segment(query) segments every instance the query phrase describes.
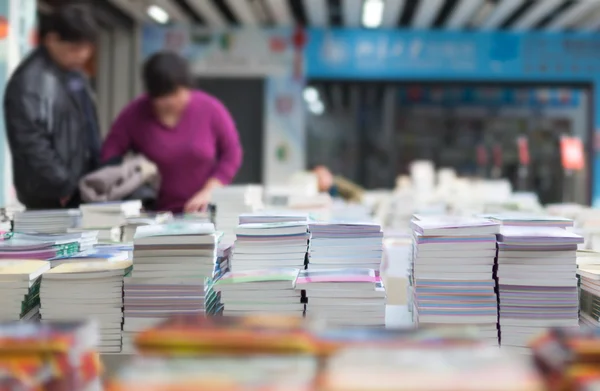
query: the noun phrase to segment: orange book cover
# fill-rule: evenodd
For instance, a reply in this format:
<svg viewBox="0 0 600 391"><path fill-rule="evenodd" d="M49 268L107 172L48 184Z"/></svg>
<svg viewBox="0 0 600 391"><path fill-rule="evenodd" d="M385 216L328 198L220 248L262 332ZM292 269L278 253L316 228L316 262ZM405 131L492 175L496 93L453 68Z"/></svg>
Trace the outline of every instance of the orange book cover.
<svg viewBox="0 0 600 391"><path fill-rule="evenodd" d="M305 321L301 318L296 317L274 316L216 317L206 318L202 316L182 316L171 318L158 326L139 334L136 339L136 345L142 351L156 351L212 353L225 351L248 352L312 352L315 348L315 342Z"/></svg>

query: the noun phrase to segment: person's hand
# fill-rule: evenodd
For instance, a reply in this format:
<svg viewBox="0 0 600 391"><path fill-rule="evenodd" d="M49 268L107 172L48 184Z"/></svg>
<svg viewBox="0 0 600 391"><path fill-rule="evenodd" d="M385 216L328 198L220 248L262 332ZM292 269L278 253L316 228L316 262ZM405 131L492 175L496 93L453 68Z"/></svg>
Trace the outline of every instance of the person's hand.
<svg viewBox="0 0 600 391"><path fill-rule="evenodd" d="M189 213L202 212L206 210L210 201L210 192L204 190L197 193L185 204L184 209L184 213Z"/></svg>
<svg viewBox="0 0 600 391"><path fill-rule="evenodd" d="M69 202L71 197L65 197L60 199L60 205L63 207L65 207L68 203Z"/></svg>

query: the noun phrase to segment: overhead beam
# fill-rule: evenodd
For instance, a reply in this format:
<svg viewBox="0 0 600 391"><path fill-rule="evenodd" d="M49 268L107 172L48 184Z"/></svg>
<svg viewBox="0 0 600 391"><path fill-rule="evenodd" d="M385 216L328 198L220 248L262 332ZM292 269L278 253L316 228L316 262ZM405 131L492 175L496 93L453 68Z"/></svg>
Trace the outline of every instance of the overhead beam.
<svg viewBox="0 0 600 391"><path fill-rule="evenodd" d="M412 26L416 28L421 29L429 28L433 23L440 9L443 4L444 0L430 0L426 1L421 1L418 6L414 20Z"/></svg>
<svg viewBox="0 0 600 391"><path fill-rule="evenodd" d="M290 26L294 24L293 17L287 0L265 0L267 5L271 11L275 22L279 26Z"/></svg>
<svg viewBox="0 0 600 391"><path fill-rule="evenodd" d="M235 15L242 25L253 27L257 26L259 24L257 19L250 5L247 1L233 0L225 0L226 3Z"/></svg>
<svg viewBox="0 0 600 391"><path fill-rule="evenodd" d="M489 16L483 23L480 29L491 30L498 28L506 19L510 15L523 4L524 0L502 0L495 8Z"/></svg>
<svg viewBox="0 0 600 391"><path fill-rule="evenodd" d="M450 17L445 27L448 29L460 29L464 28L482 4L482 0L461 0L456 8Z"/></svg>
<svg viewBox="0 0 600 391"><path fill-rule="evenodd" d="M111 3L133 19L139 22L149 23L153 22L148 16L145 9L141 3L137 3L124 0L109 0L110 4Z"/></svg>
<svg viewBox="0 0 600 391"><path fill-rule="evenodd" d="M227 26L227 21L211 1L203 0L187 0L188 4L204 19L209 27L217 28L221 28Z"/></svg>
<svg viewBox="0 0 600 391"><path fill-rule="evenodd" d="M311 25L315 27L326 27L328 24L328 12L326 0L304 0L304 4L309 23Z"/></svg>
<svg viewBox="0 0 600 391"><path fill-rule="evenodd" d="M599 8L588 15L579 28L580 31L590 32L599 30L600 28L600 8Z"/></svg>
<svg viewBox="0 0 600 391"><path fill-rule="evenodd" d="M388 28L392 28L397 26L401 13L404 8L406 0L387 0L385 3L382 21L382 27Z"/></svg>
<svg viewBox="0 0 600 391"><path fill-rule="evenodd" d="M593 0L583 0L570 8L565 12L561 15L560 15L553 21L548 25L547 30L552 31L557 31L562 30L571 26L584 19L587 14L600 7L600 2Z"/></svg>
<svg viewBox="0 0 600 391"><path fill-rule="evenodd" d="M362 8L363 0L343 0L342 7L343 25L347 27L360 27L361 23Z"/></svg>
<svg viewBox="0 0 600 391"><path fill-rule="evenodd" d="M153 0L154 4L164 9L169 15L170 21L178 23L191 23L191 17L186 14L173 2L169 0ZM145 8L143 12L146 12Z"/></svg>
<svg viewBox="0 0 600 391"><path fill-rule="evenodd" d="M539 1L531 8L526 12L524 16L515 22L513 29L516 30L526 30L531 28L534 26L545 17L554 9L561 5L562 0L542 0L544 1Z"/></svg>

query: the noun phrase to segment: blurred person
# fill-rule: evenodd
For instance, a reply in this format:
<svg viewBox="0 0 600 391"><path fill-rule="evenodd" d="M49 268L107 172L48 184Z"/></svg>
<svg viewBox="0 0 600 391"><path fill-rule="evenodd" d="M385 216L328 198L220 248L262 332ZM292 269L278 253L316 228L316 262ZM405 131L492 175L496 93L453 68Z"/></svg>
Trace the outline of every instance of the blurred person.
<svg viewBox="0 0 600 391"><path fill-rule="evenodd" d="M80 202L77 189L80 178L95 169L99 161L101 143L95 105L88 82L82 71L93 54L94 44L98 28L90 9L83 5L68 5L58 9L50 18L48 27L41 40L41 45L30 54L18 67L8 82L4 98L4 111L7 136L12 156L14 183L18 200L28 209L48 209L64 207L77 207Z"/></svg>
<svg viewBox="0 0 600 391"><path fill-rule="evenodd" d="M230 183L241 165L242 151L236 126L229 112L220 101L204 92L193 89L193 82L186 60L171 52L160 52L150 57L143 66L143 77L146 93L129 104L116 119L102 149L102 160L109 160L133 150L145 156L157 166L161 179L156 209L163 211L192 213L205 210L211 198L211 194L214 189Z"/></svg>
<svg viewBox="0 0 600 391"><path fill-rule="evenodd" d="M361 202L363 198L364 189L347 179L340 176L334 176L328 168L322 165L318 165L313 168L313 172L317 178L318 188L319 192L327 193L334 197L339 197L349 202Z"/></svg>

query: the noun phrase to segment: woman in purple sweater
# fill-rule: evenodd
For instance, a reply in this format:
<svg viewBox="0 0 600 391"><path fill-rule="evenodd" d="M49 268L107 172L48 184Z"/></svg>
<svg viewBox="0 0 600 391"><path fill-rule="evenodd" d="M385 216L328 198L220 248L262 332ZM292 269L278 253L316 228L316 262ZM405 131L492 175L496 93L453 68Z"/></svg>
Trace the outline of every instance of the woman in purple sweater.
<svg viewBox="0 0 600 391"><path fill-rule="evenodd" d="M203 92L195 90L186 60L173 53L163 52L154 55L148 59L143 68L143 79L147 93L136 99L123 110L115 121L102 149L102 157L105 161L121 156L132 150L142 154L157 165L162 180L157 205L158 211L193 212L204 209L210 200L212 190L231 182L240 166L242 159L242 150L235 124L228 111L219 100Z"/></svg>

